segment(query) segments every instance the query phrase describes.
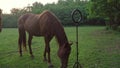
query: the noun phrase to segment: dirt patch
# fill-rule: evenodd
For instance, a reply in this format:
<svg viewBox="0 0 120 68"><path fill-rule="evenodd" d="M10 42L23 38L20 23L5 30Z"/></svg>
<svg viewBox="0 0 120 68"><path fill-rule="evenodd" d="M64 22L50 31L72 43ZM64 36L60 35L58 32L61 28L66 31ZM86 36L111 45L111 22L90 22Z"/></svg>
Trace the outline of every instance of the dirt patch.
<svg viewBox="0 0 120 68"><path fill-rule="evenodd" d="M112 54L113 53L120 54L120 42L115 42L115 45L105 48L105 50L107 53L111 53Z"/></svg>
<svg viewBox="0 0 120 68"><path fill-rule="evenodd" d="M119 36L115 36L117 35L112 31L102 30L97 30L91 33L92 35L90 36L94 36L95 40L96 38L96 43L97 43L99 48L102 50L103 50L108 53L112 54L115 53L120 54L120 40ZM114 36L114 37L113 38L113 36Z"/></svg>
<svg viewBox="0 0 120 68"><path fill-rule="evenodd" d="M95 30L97 31L93 31L92 34L94 36L100 36L108 34L112 34L113 32L112 31L102 30Z"/></svg>

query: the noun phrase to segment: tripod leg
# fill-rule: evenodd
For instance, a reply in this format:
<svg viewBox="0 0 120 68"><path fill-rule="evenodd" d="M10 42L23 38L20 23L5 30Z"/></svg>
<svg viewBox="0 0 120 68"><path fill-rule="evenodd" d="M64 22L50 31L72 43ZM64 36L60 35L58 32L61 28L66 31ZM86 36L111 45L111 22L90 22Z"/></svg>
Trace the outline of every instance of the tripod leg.
<svg viewBox="0 0 120 68"><path fill-rule="evenodd" d="M79 62L75 62L74 66L72 67L75 68L83 68L81 64Z"/></svg>

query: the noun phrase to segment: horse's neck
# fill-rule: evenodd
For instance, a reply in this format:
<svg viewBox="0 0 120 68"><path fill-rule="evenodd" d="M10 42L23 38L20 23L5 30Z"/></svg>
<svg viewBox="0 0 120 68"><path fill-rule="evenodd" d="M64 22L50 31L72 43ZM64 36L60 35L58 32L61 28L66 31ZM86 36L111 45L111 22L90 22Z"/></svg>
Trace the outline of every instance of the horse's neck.
<svg viewBox="0 0 120 68"><path fill-rule="evenodd" d="M67 41L68 43L67 37L65 33L63 28L59 28L61 29L56 30L56 36L55 34L56 39L59 44L59 46L60 46L66 43Z"/></svg>

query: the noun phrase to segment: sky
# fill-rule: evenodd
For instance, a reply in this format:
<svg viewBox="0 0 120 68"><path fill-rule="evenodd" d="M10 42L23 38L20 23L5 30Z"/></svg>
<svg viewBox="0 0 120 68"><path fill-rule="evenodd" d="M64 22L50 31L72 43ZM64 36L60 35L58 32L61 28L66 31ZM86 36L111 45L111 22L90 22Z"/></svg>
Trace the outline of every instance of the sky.
<svg viewBox="0 0 120 68"><path fill-rule="evenodd" d="M42 4L53 3L53 2L57 3L58 0L0 0L0 9L2 9L2 12L5 13L10 13L10 10L13 8L21 8L25 7L29 5L32 5L32 3L37 2L41 2Z"/></svg>

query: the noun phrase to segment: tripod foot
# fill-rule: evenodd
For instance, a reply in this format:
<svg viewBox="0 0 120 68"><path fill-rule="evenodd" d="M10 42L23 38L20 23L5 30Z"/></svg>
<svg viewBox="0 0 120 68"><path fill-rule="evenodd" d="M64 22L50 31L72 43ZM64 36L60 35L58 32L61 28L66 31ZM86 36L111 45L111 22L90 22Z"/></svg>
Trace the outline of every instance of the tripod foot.
<svg viewBox="0 0 120 68"><path fill-rule="evenodd" d="M72 67L75 68L83 68L81 64L79 62L75 62L74 66Z"/></svg>

